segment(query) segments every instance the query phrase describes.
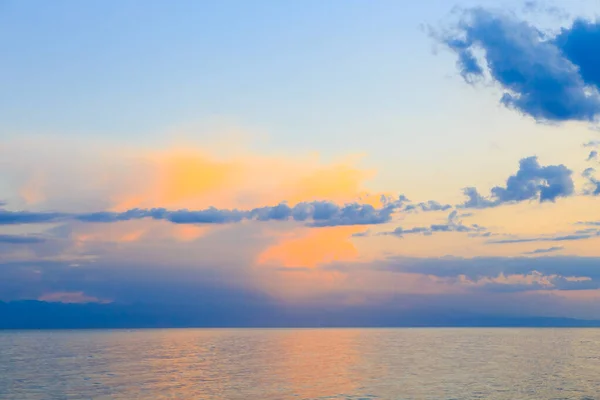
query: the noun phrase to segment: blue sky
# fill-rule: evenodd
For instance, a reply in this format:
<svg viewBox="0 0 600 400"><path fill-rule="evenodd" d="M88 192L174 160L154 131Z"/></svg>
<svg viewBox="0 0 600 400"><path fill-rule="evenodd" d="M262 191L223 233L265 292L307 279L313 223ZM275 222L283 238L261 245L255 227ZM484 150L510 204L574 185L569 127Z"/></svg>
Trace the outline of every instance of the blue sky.
<svg viewBox="0 0 600 400"><path fill-rule="evenodd" d="M483 162L505 137L521 142L523 131L538 128L497 107L497 99L463 86L449 66L454 57L434 42L427 33L428 27L437 27L452 20L452 6L444 1L423 1L406 8L397 2L329 2L325 3L261 2L176 3L127 1L117 5L104 2L89 2L85 6L76 2L62 1L50 4L3 2L2 52L9 55L2 66L2 86L10 95L1 99L2 131L10 136L55 135L88 140L129 143L138 146L162 146L172 131L187 129L196 140L215 135L214 126L250 130L249 145L273 154L318 151L323 158L334 158L341 152L378 154L363 161L381 171L374 188L385 191L393 183L417 185L388 166L406 169L418 163L426 178L434 177L441 168L431 159L457 164L454 180L466 175L471 166L450 157L450 153L471 152ZM505 4L517 11L524 7L515 1ZM512 150L509 141L508 151L523 157L522 150ZM577 12L589 12L582 1Z"/></svg>
<svg viewBox="0 0 600 400"><path fill-rule="evenodd" d="M278 304L386 305L395 296L429 296L426 304L448 303L439 296L455 296L459 310L469 311L470 299L488 300L489 312L512 313L515 309L501 304L530 304L526 314L599 317L594 307L600 296L590 265L599 256L598 211L595 145L583 145L598 139L595 61L582 55L596 44L598 6L592 1L569 2L477 1L452 2L427 0L408 5L398 1L258 2L132 1L0 2L0 88L0 154L4 167L0 173L0 263L7 265L0 300L143 302L190 282L255 292ZM135 287L138 272L153 281L155 293ZM451 275L445 270L447 257L458 259ZM161 289L163 274L172 274L174 282ZM485 267L476 275L469 272L480 261ZM544 270L542 261L561 266ZM503 263L519 268L496 268ZM88 285L92 278L105 283Z"/></svg>

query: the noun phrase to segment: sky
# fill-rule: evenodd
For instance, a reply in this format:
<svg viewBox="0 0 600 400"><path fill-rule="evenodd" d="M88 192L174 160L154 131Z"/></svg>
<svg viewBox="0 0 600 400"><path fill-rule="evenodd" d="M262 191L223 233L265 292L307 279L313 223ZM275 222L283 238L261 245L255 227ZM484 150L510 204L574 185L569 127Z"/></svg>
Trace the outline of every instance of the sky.
<svg viewBox="0 0 600 400"><path fill-rule="evenodd" d="M327 319L342 316L346 324L377 314L378 324L451 315L600 319L600 135L600 59L595 55L600 42L600 8L596 1L470 1L422 0L408 6L401 1L265 1L176 2L128 0L118 2L61 0L54 2L0 0L0 215L0 302L34 300L51 305L174 307L194 313L210 311L222 321L274 325L329 309Z"/></svg>

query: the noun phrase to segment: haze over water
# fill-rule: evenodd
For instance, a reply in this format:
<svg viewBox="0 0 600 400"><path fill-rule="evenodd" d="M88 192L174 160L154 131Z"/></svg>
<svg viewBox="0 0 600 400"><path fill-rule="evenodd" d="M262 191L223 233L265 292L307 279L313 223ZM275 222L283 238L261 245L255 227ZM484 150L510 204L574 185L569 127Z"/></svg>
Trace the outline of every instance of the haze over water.
<svg viewBox="0 0 600 400"><path fill-rule="evenodd" d="M232 329L168 329L164 330L60 331L7 331L0 333L0 399L10 399L303 399L594 399L600 391L600 330L587 329Z"/></svg>

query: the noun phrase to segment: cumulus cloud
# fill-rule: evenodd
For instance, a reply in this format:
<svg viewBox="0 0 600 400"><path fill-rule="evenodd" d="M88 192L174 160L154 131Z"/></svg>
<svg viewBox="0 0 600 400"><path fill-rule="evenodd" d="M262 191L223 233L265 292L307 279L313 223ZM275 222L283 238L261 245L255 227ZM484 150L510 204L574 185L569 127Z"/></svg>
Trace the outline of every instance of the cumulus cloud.
<svg viewBox="0 0 600 400"><path fill-rule="evenodd" d="M540 121L565 121L570 120L595 121L600 111L600 97L597 90L600 84L600 60L596 55L600 39L600 24L596 21L575 20L571 27L562 29L558 35L552 37L529 23L518 19L512 14L479 8L473 8L465 11L454 29L436 35L438 40L456 53L458 69L466 82L472 83L485 79L486 73L503 88L504 92L500 100L502 104ZM476 57L483 52L482 58Z"/></svg>
<svg viewBox="0 0 600 400"><path fill-rule="evenodd" d="M458 207L465 208L484 208L495 207L504 204L539 199L540 202L549 201L555 201L557 197L566 197L574 194L574 184L571 176L573 172L563 165L555 165L541 166L536 156L532 156L520 160L518 172L508 178L505 186L497 186L492 188L490 197L486 198L479 193L476 188L469 187L462 190L468 199Z"/></svg>
<svg viewBox="0 0 600 400"><path fill-rule="evenodd" d="M484 208L493 207L501 204L496 201L491 200L481 195L475 187L467 187L463 189L463 193L468 199L458 207L465 208Z"/></svg>

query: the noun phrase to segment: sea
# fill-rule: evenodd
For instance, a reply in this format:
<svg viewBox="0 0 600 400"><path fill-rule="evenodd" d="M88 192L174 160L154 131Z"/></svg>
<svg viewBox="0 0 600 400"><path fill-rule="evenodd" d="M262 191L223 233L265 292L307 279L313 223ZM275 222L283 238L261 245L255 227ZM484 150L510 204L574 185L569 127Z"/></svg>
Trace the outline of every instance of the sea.
<svg viewBox="0 0 600 400"><path fill-rule="evenodd" d="M498 328L422 329L403 328L399 329L167 329L143 330L0 331L0 400L65 399L241 399L248 400L319 399L600 399L600 329L526 329Z"/></svg>

